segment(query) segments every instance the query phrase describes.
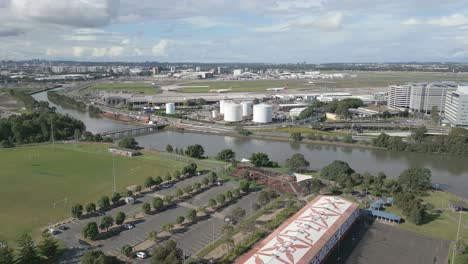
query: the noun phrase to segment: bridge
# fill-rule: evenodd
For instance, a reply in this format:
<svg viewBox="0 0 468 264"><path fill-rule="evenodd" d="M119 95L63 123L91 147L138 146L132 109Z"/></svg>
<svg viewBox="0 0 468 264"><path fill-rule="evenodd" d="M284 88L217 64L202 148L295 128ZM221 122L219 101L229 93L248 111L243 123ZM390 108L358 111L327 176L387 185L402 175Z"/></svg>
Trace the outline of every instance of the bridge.
<svg viewBox="0 0 468 264"><path fill-rule="evenodd" d="M149 134L158 132L159 131L165 127L167 125L150 125L146 126L138 127L134 127L123 129L105 132L101 134L104 137L109 137L115 140L118 139L125 137L133 136L137 136Z"/></svg>

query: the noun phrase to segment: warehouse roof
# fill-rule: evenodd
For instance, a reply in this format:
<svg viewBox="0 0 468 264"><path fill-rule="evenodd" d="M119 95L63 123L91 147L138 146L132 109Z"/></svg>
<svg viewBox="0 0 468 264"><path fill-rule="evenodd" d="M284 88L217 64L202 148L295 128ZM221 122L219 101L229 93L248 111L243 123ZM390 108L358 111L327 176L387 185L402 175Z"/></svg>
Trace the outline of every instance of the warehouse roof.
<svg viewBox="0 0 468 264"><path fill-rule="evenodd" d="M325 196L319 195L286 221L283 224L246 254L240 257L236 262L238 264L244 263L249 264L281 264L285 263L292 264L297 264L308 263L317 256L320 251L351 215L358 209L358 205L338 197L332 196Z"/></svg>

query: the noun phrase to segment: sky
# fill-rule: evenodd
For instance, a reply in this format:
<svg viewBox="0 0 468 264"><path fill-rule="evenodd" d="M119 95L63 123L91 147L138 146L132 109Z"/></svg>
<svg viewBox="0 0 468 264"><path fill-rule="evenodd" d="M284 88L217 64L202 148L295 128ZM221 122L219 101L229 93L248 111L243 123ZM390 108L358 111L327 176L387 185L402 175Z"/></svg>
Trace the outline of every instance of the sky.
<svg viewBox="0 0 468 264"><path fill-rule="evenodd" d="M468 0L230 0L0 0L0 60L46 59L52 60L108 61L212 62L319 63L345 62L374 62L441 61L468 62Z"/></svg>

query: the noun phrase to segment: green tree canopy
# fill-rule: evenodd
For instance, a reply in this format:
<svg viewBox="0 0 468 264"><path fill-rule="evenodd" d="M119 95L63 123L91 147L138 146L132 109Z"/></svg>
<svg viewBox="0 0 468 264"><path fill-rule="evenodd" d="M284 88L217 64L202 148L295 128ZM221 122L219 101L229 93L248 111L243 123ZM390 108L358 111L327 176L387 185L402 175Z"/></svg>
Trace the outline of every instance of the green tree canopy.
<svg viewBox="0 0 468 264"><path fill-rule="evenodd" d="M83 227L82 232L83 237L89 239L93 240L96 239L96 238L99 233L97 223L93 222L89 222Z"/></svg>
<svg viewBox="0 0 468 264"><path fill-rule="evenodd" d="M431 171L426 168L409 168L401 173L398 179L400 185L404 191L415 192L423 191L428 190L431 186Z"/></svg>
<svg viewBox="0 0 468 264"><path fill-rule="evenodd" d="M354 171L349 165L349 164L343 161L335 160L330 164L324 167L321 171L321 176L327 179L331 180L335 180L338 176L345 175L349 175L355 172Z"/></svg>
<svg viewBox="0 0 468 264"><path fill-rule="evenodd" d="M17 252L17 256L16 263L21 264L26 264L39 263L42 261L41 260L37 253L35 244L30 235L25 233L21 235L17 242L18 247Z"/></svg>
<svg viewBox="0 0 468 264"><path fill-rule="evenodd" d="M308 161L305 159L304 155L296 153L297 154L293 154L290 158L286 160L285 165L287 168L294 172L301 172L305 170L310 165Z"/></svg>
<svg viewBox="0 0 468 264"><path fill-rule="evenodd" d="M202 146L198 144L194 144L196 145L189 145L185 151L185 154L190 157L199 159L203 158L204 152L204 150Z"/></svg>
<svg viewBox="0 0 468 264"><path fill-rule="evenodd" d="M231 162L235 157L235 152L231 149L224 149L218 153L216 158L219 160L227 162Z"/></svg>
<svg viewBox="0 0 468 264"><path fill-rule="evenodd" d="M124 148L133 149L137 149L138 147L138 142L132 137L126 137L122 139L121 139L118 144L119 147Z"/></svg>

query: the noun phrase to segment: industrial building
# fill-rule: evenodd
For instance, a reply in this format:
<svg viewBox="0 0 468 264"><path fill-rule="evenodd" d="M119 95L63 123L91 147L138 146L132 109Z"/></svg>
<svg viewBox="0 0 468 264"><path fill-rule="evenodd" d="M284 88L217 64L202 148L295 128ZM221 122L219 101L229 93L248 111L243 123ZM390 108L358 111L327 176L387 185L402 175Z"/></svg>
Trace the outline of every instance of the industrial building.
<svg viewBox="0 0 468 264"><path fill-rule="evenodd" d="M317 97L318 100L322 102L330 102L336 100L340 100L353 97L352 94L348 93L324 93Z"/></svg>
<svg viewBox="0 0 468 264"><path fill-rule="evenodd" d="M359 216L359 209L358 205L336 196L325 196L319 195L286 221L272 233L247 253L240 257L235 263L240 264L282 264L286 263L297 264L307 264L305 263L318 264L323 263L338 243L343 238Z"/></svg>
<svg viewBox="0 0 468 264"><path fill-rule="evenodd" d="M242 105L237 103L231 102L225 102L224 105L224 121L229 122L238 122L242 121Z"/></svg>
<svg viewBox="0 0 468 264"><path fill-rule="evenodd" d="M273 112L272 105L264 104L258 104L253 106L253 122L258 123L271 123L272 121Z"/></svg>
<svg viewBox="0 0 468 264"><path fill-rule="evenodd" d="M307 109L307 107L302 107L300 108L294 108L289 111L289 114L291 118L297 118L303 111Z"/></svg>
<svg viewBox="0 0 468 264"><path fill-rule="evenodd" d="M448 91L445 100L445 118L450 122L452 126L468 127L468 84L459 85L457 91Z"/></svg>
<svg viewBox="0 0 468 264"><path fill-rule="evenodd" d="M409 108L410 101L411 87L410 85L390 85L388 88L388 104L387 102L388 107L397 109L402 108Z"/></svg>

